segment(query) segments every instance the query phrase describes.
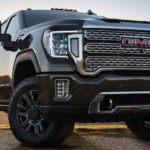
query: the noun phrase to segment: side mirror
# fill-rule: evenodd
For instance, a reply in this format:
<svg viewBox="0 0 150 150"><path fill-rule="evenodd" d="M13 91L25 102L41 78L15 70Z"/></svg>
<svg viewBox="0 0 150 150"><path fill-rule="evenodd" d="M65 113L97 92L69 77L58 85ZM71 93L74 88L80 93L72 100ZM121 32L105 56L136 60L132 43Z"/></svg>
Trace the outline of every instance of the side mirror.
<svg viewBox="0 0 150 150"><path fill-rule="evenodd" d="M3 47L4 49L9 51L13 51L13 52L18 50L19 48L20 50L27 49L29 47L33 39L34 38L30 35L29 35L23 40L21 39L17 41L4 41L3 43Z"/></svg>
<svg viewBox="0 0 150 150"><path fill-rule="evenodd" d="M16 51L18 49L17 42L13 41L11 41L11 35L9 34L1 34L1 21L0 24L0 42L2 42L2 45L5 50L12 51Z"/></svg>
<svg viewBox="0 0 150 150"><path fill-rule="evenodd" d="M7 34L1 34L1 21L0 23L0 42L2 42L2 45L4 49L10 51L14 52L18 50L18 49L22 50L28 48L31 43L33 39L32 35L28 35L24 40L20 39L16 41L12 41L11 39L11 35Z"/></svg>
<svg viewBox="0 0 150 150"><path fill-rule="evenodd" d="M14 52L19 48L17 42L13 41L4 41L3 44L3 48L6 50Z"/></svg>
<svg viewBox="0 0 150 150"><path fill-rule="evenodd" d="M11 41L11 35L7 34L0 34L0 42L9 41Z"/></svg>

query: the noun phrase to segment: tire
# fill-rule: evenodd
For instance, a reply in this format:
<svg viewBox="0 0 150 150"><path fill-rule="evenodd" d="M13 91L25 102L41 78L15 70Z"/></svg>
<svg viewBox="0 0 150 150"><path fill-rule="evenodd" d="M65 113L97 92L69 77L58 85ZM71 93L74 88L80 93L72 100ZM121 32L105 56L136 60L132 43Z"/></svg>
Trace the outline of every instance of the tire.
<svg viewBox="0 0 150 150"><path fill-rule="evenodd" d="M144 120L137 120L133 119L133 120L126 121L126 124L129 129L138 137L143 140L150 140L150 119Z"/></svg>
<svg viewBox="0 0 150 150"><path fill-rule="evenodd" d="M36 105L36 101L38 96L37 92L37 88L36 81L35 77L33 77L25 80L20 83L14 91L13 95L11 99L10 104L8 115L10 124L10 126L15 137L24 145L34 147L39 147L56 146L64 142L72 132L72 131L74 127L74 123L54 122L49 123L44 120L40 108Z"/></svg>

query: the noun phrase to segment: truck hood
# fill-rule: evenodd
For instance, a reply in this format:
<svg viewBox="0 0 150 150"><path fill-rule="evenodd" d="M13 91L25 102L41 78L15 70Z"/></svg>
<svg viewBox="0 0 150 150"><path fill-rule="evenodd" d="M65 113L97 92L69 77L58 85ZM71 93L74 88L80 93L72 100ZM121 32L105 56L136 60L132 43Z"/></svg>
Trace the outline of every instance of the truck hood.
<svg viewBox="0 0 150 150"><path fill-rule="evenodd" d="M68 29L72 30L76 29L91 28L99 28L116 29L134 30L146 30L150 31L150 22L142 21L123 20L116 19L101 18L99 19L72 19L62 20L50 21L33 26L27 29L30 31L31 31L47 27L48 28L52 30L63 30Z"/></svg>
<svg viewBox="0 0 150 150"><path fill-rule="evenodd" d="M135 30L150 30L150 22L142 21L126 20L112 19L106 18L102 18L104 19L96 20L85 20L83 26L83 28L102 28L117 29Z"/></svg>

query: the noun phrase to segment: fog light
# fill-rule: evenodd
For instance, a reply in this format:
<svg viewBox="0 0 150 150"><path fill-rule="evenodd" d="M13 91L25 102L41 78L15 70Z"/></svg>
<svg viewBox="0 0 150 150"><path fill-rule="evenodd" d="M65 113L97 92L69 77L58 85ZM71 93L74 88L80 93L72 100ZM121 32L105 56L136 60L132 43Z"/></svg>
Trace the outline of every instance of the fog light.
<svg viewBox="0 0 150 150"><path fill-rule="evenodd" d="M69 95L69 80L67 79L56 79L55 82L55 97L56 99L67 98Z"/></svg>

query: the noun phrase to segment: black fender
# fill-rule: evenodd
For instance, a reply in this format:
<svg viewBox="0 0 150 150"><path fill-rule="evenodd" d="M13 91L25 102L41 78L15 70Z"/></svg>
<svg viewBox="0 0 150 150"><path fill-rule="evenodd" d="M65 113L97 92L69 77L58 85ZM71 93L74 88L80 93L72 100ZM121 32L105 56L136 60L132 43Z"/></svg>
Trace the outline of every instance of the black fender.
<svg viewBox="0 0 150 150"><path fill-rule="evenodd" d="M12 87L14 87L14 77L16 69L19 63L29 60L32 61L33 64L36 72L37 73L41 72L40 66L38 61L37 56L33 49L25 49L27 50L23 50L17 54L14 65L12 75Z"/></svg>

